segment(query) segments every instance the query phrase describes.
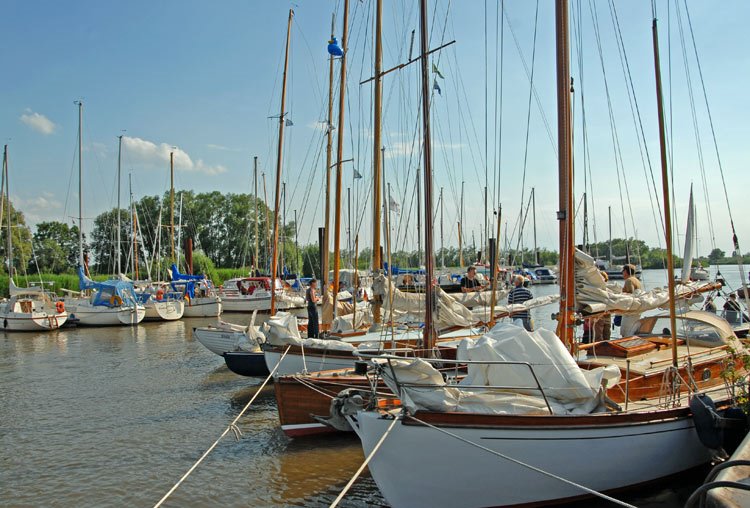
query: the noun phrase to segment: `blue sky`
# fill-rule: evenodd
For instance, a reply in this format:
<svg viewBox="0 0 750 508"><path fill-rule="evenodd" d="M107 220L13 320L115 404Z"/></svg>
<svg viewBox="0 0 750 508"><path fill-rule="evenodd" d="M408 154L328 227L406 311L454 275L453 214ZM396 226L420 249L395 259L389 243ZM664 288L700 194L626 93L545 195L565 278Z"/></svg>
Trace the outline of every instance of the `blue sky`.
<svg viewBox="0 0 750 508"><path fill-rule="evenodd" d="M84 99L85 230L97 214L114 206L117 135L125 135L123 187L131 173L135 198L163 193L169 186L168 151L178 146L176 187L198 191L250 192L253 156L258 156L272 195L277 123L267 117L278 114L282 57L288 9L295 8L287 112L295 125L286 130L284 173L288 187L287 214L296 209L301 218L300 242L313 242L322 219L323 137L327 88L327 42L333 10L338 12L336 33L340 34L342 2L309 0L297 2L195 1L67 2L10 0L4 4L4 27L0 42L4 59L0 93L0 136L10 145L11 195L31 224L46 220L69 220L77 214L76 99ZM497 2L441 0L431 3L431 47L454 39L458 41L432 58L445 78L435 76L443 94L433 96L435 193L444 188L445 243L455 245L461 181L465 182L465 233L480 243L486 158L491 202L501 201L509 235L516 227L522 199L535 187L539 245L556 248L556 112L554 70L554 12L551 0L540 1L534 52L535 1L506 0L502 59L502 116L499 108ZM584 190L581 98L585 103L591 180L588 186L598 240L607 238L607 207L612 206L614 236L636 236L650 244L661 244L642 159L608 1L572 3L573 19L582 29L573 46L573 72L576 83L576 200ZM701 254L715 245L727 251L732 247L728 216L683 1L658 1L664 87L672 106L670 118L678 231L683 231L690 183L695 185ZM749 134L747 28L750 4L740 1L709 2L687 1L734 216L743 250L748 251L750 223L742 211L746 194L744 156ZM351 1L345 150L344 183L352 188L353 216L359 216L360 246L370 240L369 179L372 173L371 88L358 83L372 74L372 28L374 1ZM419 163L418 68L413 65L384 79L386 174L402 213L394 218L394 245L416 248L415 171ZM659 193L658 143L652 55L650 2L614 1L647 146ZM385 68L407 60L411 30L418 29L413 55L419 50L417 1L387 1L384 12ZM709 200L703 187L676 7L682 21ZM531 69L532 52L535 93L529 114L529 80L519 53ZM591 6L596 6L606 84L598 51ZM620 158L616 161L611 124L616 126ZM526 226L522 243L531 244L531 225ZM551 127L554 141L549 140L542 113ZM612 124L608 112L607 87L612 105ZM365 177L354 181L352 167Z"/></svg>

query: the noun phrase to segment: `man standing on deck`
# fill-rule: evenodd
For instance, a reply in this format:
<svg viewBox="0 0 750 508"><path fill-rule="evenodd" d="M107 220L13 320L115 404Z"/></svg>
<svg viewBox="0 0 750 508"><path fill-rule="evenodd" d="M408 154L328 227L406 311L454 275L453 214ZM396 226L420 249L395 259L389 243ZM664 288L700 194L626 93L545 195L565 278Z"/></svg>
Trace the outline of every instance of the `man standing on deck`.
<svg viewBox="0 0 750 508"><path fill-rule="evenodd" d="M622 293L632 294L642 289L642 285L635 275L636 267L631 264L625 264L623 268L622 274L625 281L623 287ZM622 338L630 335L633 333L633 329L632 329L640 318L640 314L628 314L622 316L620 327L620 334Z"/></svg>
<svg viewBox="0 0 750 508"><path fill-rule="evenodd" d="M306 296L308 319L308 338L319 338L319 321L317 309L317 305L320 300L316 292L317 280L313 278L310 282L307 290L306 291Z"/></svg>
<svg viewBox="0 0 750 508"><path fill-rule="evenodd" d="M520 304L532 299L533 297L532 293L524 285L525 278L520 275L515 275L513 278L513 288L508 295L508 304ZM533 331L534 329L529 310L519 311L510 315L516 325L522 326L528 331Z"/></svg>

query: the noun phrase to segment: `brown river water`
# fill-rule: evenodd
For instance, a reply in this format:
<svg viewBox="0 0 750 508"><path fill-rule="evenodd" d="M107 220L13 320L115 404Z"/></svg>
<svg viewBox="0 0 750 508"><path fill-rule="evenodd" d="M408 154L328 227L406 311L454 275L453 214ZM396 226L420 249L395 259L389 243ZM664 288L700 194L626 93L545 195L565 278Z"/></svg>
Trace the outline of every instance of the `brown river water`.
<svg viewBox="0 0 750 508"><path fill-rule="evenodd" d="M263 379L239 377L226 368L223 361L192 338L192 327L207 325L214 319L189 319L167 323L146 323L135 327L66 329L47 334L0 333L0 506L153 506L218 437L257 390ZM365 458L355 435L291 440L279 430L273 389L267 386L238 424L243 436L238 440L230 432L164 505L173 507L214 506L329 506ZM681 506L707 471L697 471L675 480L617 496L637 506ZM388 506L366 472L349 492L341 506ZM648 288L663 283L662 271L645 271L643 278ZM535 322L549 327L550 308L536 310ZM721 267L728 281L738 284L736 267ZM222 319L247 324L250 316L226 313ZM539 295L557 291L557 287L533 287L534 293ZM611 506L605 502L589 501L576 506Z"/></svg>

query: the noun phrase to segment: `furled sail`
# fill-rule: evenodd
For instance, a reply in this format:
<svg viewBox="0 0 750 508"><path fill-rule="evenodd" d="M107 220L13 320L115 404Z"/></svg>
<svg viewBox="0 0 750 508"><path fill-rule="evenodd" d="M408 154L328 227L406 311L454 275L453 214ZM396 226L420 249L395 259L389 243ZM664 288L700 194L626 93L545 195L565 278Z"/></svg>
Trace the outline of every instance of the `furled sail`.
<svg viewBox="0 0 750 508"><path fill-rule="evenodd" d="M683 266L681 276L682 283L685 284L689 281L692 268L692 263L694 251L693 240L695 235L694 224L694 206L692 184L691 186L686 231L685 237Z"/></svg>

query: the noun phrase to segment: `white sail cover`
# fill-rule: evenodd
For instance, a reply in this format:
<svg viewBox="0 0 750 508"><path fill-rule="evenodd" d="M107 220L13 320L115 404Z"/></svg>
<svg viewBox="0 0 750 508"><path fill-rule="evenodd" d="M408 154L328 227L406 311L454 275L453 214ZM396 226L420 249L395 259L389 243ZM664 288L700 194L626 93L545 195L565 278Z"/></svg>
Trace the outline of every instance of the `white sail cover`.
<svg viewBox="0 0 750 508"><path fill-rule="evenodd" d="M639 290L632 294L622 292L622 287L615 283L605 283L592 257L581 251L576 249L575 262L576 300L579 311L590 314L613 310L619 314L639 314L646 311L666 307L669 301L669 293L667 288L655 288L647 291ZM702 288L712 285L706 282L702 283L691 282L686 284L676 284L675 295L676 299L688 299L694 297L701 292Z"/></svg>
<svg viewBox="0 0 750 508"><path fill-rule="evenodd" d="M265 335L267 343L278 346L289 345L322 349L342 351L354 351L355 347L351 344L336 340L329 339L301 338L298 328L297 319L293 314L284 312L279 312L265 323L262 328Z"/></svg>
<svg viewBox="0 0 750 508"><path fill-rule="evenodd" d="M620 381L620 371L616 365L589 370L580 369L555 333L544 329L532 332L508 323L500 323L479 339L463 339L458 350L458 360L488 362L524 362L530 364L549 403L548 407L529 368L525 365L491 364L469 364L468 375L457 385L447 385L440 373L426 361L419 359L390 359L390 367L382 369L383 380L395 393L399 393L403 404L411 411L424 410L447 412L468 412L486 414L548 414L550 409L555 414L586 414L604 409L602 402L607 387ZM386 359L375 359L377 363L386 363ZM494 387L486 390L480 387Z"/></svg>

